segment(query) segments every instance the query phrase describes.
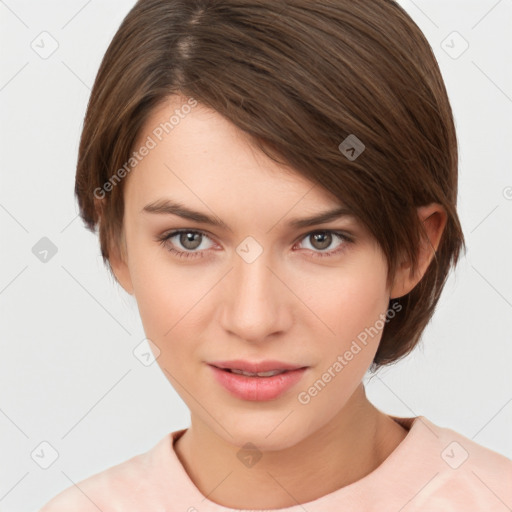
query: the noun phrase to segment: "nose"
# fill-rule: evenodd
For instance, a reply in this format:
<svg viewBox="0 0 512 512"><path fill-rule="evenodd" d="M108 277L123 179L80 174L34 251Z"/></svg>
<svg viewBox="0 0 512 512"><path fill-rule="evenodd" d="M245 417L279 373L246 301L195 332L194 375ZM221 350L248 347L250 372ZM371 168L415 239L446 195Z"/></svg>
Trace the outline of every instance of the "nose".
<svg viewBox="0 0 512 512"><path fill-rule="evenodd" d="M249 342L262 342L270 337L286 332L293 323L293 295L283 282L283 278L270 260L269 251L265 251L254 261L248 262L237 254L234 257L234 267L224 283L221 317L222 327L229 333Z"/></svg>

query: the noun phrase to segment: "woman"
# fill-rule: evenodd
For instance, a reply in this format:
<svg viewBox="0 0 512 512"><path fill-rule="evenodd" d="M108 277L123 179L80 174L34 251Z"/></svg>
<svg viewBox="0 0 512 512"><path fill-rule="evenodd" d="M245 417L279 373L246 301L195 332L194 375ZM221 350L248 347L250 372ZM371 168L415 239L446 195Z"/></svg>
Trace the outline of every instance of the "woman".
<svg viewBox="0 0 512 512"><path fill-rule="evenodd" d="M191 426L168 434L148 452L92 476L56 496L41 511L225 511L233 509L306 511L418 510L504 510L512 505L512 461L422 417L398 418L382 413L367 398L362 380L366 372L398 361L414 349L433 313L450 270L465 244L456 209L458 154L452 112L437 62L425 37L403 9L393 1L303 0L139 0L124 20L105 55L91 94L80 146L75 190L82 218L90 230L98 229L103 259L120 285L136 298L144 329L158 364L191 411Z"/></svg>

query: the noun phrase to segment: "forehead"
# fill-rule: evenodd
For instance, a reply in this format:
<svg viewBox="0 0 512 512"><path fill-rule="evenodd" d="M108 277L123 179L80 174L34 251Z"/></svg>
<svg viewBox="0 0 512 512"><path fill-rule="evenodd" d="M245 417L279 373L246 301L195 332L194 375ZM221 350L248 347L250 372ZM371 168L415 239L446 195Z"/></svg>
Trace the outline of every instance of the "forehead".
<svg viewBox="0 0 512 512"><path fill-rule="evenodd" d="M125 193L128 202L136 206L139 211L148 203L169 195L190 207L203 211L209 209L223 219L223 213L232 217L240 215L247 209L247 216L256 215L260 218L267 217L269 224L291 211L312 214L344 205L337 198L290 168L275 162L254 146L248 135L218 113L198 103L194 106L189 105L188 98L173 96L151 113L139 134L134 150L146 146L151 148L130 173Z"/></svg>

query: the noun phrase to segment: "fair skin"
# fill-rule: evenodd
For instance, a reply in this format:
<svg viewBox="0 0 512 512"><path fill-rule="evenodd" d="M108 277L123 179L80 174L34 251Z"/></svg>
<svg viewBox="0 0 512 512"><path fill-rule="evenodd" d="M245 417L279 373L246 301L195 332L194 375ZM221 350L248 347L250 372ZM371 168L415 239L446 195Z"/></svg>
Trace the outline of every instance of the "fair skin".
<svg viewBox="0 0 512 512"><path fill-rule="evenodd" d="M375 336L307 405L298 401L298 393L308 389L347 349L365 327L373 326L388 307L389 299L405 295L418 283L430 262L447 220L443 209L435 203L418 209L430 240L423 244L418 272L413 277L406 262L401 267L391 288L386 285L387 263L378 245L356 218L344 217L300 230L289 225L290 219L306 218L341 205L338 199L290 170L280 166L251 145L245 136L219 114L198 105L144 158L126 179L124 223L125 253L112 251L110 262L120 285L136 299L146 335L159 348L158 364L190 410L191 425L175 446L177 455L197 488L210 500L227 507L246 509L284 508L311 501L358 480L377 468L404 438L408 432L367 400L362 380L375 355L381 335ZM260 402L236 398L217 383L207 362L228 359L262 360L274 359L308 367L299 383L277 399ZM228 227L220 227L165 214L143 212L144 205L168 197L193 210L221 219ZM138 137L141 145L159 124L166 121L185 101L176 97L154 111ZM250 235L264 251L251 264L239 255L236 248ZM249 441L257 447L263 457L251 467L242 464L236 453ZM201 231L194 245L178 234L163 245L156 238L178 229ZM334 235L322 246L311 233L333 229L354 237L350 243ZM170 248L197 256L182 259L170 252ZM318 257L318 253L332 252L331 257Z"/></svg>

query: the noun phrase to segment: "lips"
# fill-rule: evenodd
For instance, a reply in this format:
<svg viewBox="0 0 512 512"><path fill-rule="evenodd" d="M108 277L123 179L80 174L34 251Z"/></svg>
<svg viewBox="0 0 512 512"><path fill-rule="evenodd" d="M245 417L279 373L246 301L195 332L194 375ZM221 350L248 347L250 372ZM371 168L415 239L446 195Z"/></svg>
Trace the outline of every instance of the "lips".
<svg viewBox="0 0 512 512"><path fill-rule="evenodd" d="M233 396L239 399L251 401L259 401L274 400L280 397L300 382L306 372L308 367L301 367L277 361L267 361L258 363L240 362L242 361L232 362L219 362L207 364L212 369L214 379ZM236 368L236 366L242 366L246 368L258 369L265 368L273 368L277 373L273 375L265 375L268 373L275 373L271 370L257 373L241 374L242 370ZM285 370L283 366L289 367Z"/></svg>

